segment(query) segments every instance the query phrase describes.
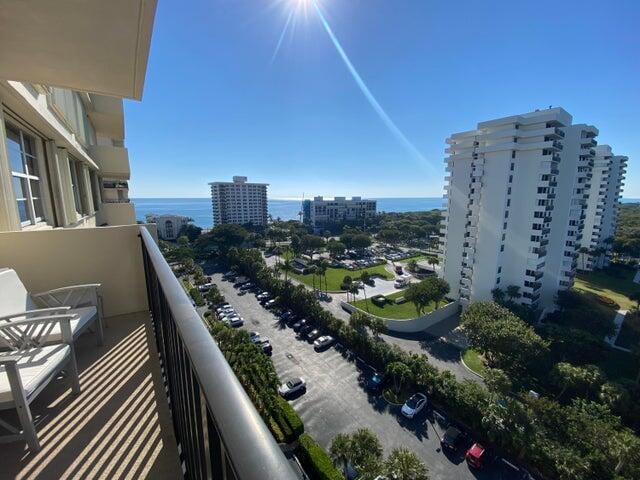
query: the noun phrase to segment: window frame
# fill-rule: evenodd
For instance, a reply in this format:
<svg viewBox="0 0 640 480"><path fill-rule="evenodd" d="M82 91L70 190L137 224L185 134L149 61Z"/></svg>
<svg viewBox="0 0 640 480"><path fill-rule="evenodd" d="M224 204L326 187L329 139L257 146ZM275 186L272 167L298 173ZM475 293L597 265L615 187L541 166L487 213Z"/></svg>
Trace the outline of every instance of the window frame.
<svg viewBox="0 0 640 480"><path fill-rule="evenodd" d="M38 147L36 142L43 140L10 120L5 119L5 144L9 139L9 131L18 136L21 161L25 172L14 171L11 162L9 162L9 172L12 178L12 188L14 200L18 211L18 217L21 228L29 227L37 224L47 222L46 217L44 200L44 183L41 171L43 163L38 155ZM18 197L13 184L13 178L19 179L22 184L23 196ZM28 219L23 221L18 206L19 201L25 203ZM25 146L25 136L31 141L32 153L27 153ZM33 195L32 182L36 182L38 186L39 196ZM35 166L36 172L30 172L27 156L31 161ZM35 200L40 201L40 216L36 213ZM6 146L8 155L8 144Z"/></svg>

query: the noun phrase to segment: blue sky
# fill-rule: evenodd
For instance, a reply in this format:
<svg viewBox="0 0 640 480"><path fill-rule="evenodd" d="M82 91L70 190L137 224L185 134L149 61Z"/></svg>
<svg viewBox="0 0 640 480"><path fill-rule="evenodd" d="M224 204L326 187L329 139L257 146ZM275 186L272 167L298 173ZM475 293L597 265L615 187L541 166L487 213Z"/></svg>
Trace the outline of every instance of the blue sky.
<svg viewBox="0 0 640 480"><path fill-rule="evenodd" d="M640 197L640 63L640 1L530 1L322 0L323 13L355 68L387 114L421 154L421 160L395 137L365 99L313 10L297 16L295 30L290 29L273 64L271 58L294 1L250 0L161 0L158 5L143 99L139 102L126 101L126 139L132 168L131 193L133 197L189 197L208 196L208 182L245 174L251 180L271 183L270 196L283 198L319 195L360 195L376 197L441 196L443 183L445 138L452 133L474 128L478 121L559 105L573 114L574 122L593 124L600 129L599 143L612 145L614 152L630 156L625 197Z"/></svg>

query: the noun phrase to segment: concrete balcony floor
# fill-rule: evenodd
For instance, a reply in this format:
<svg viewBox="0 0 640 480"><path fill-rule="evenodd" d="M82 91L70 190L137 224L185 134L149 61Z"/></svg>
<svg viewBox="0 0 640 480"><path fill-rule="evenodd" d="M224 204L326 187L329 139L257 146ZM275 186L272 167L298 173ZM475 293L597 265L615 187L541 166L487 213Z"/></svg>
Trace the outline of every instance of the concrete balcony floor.
<svg viewBox="0 0 640 480"><path fill-rule="evenodd" d="M0 478L34 479L101 478L109 479L124 478L177 479L182 478L173 431L159 368L156 349L148 312L131 314L108 318L104 346L98 348L95 335L91 333L84 334L76 343L82 393L76 396L72 394L66 379L58 378L51 382L31 405L42 449L35 454L30 452L23 441L4 444L0 447L2 463ZM14 411L1 411L0 417L17 425Z"/></svg>

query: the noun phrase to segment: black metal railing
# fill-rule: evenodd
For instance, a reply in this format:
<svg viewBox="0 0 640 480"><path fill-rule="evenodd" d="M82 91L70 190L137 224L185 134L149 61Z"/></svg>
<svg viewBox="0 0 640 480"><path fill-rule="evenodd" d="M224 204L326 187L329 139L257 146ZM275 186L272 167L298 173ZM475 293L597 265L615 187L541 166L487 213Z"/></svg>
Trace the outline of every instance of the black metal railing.
<svg viewBox="0 0 640 480"><path fill-rule="evenodd" d="M149 233L144 227L140 232L149 306L176 439L185 479L213 479L236 480L271 479L293 480L297 478L286 459L238 380Z"/></svg>

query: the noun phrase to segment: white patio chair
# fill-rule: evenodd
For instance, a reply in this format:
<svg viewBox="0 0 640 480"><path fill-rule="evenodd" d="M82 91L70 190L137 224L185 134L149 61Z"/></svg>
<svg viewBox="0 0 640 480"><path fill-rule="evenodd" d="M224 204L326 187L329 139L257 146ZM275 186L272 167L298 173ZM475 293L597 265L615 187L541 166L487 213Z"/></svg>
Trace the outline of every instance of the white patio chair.
<svg viewBox="0 0 640 480"><path fill-rule="evenodd" d="M39 315L32 318L32 314L26 314L23 319L10 322L0 322L0 346L4 351L0 355L0 410L16 409L20 424L20 428L0 419L0 424L9 434L0 436L0 442L16 441L22 439L26 441L31 451L38 451L40 447L31 412L30 404L49 383L65 368L75 395L81 392L71 329L71 322L75 315ZM48 340L52 331L57 328L61 333L62 343L52 344Z"/></svg>
<svg viewBox="0 0 640 480"><path fill-rule="evenodd" d="M0 274L0 324L8 321L12 322L24 318L26 313L30 313L31 317L38 315L68 314L73 316L70 322L73 340L77 339L83 332L95 323L98 344L102 346L104 339L101 297L99 293L100 284L92 284L68 286L34 294L30 294L26 289L15 271L11 269L1 269ZM60 343L62 338L60 327L56 326L50 333L47 341L51 343Z"/></svg>

